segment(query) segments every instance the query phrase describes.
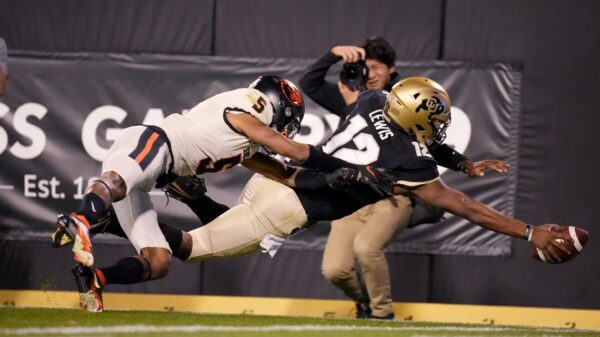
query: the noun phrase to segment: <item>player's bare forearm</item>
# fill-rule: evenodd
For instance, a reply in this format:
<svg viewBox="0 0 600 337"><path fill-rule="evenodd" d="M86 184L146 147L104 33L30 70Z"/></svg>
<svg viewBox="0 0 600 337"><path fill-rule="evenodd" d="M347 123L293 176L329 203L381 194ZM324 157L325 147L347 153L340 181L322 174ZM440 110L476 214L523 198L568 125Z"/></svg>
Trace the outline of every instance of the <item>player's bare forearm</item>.
<svg viewBox="0 0 600 337"><path fill-rule="evenodd" d="M480 202L473 199L463 193L460 201L456 201L450 200L451 203L460 203L459 207L452 206L454 209L448 209L448 211L456 215L461 216L473 223L477 224L487 229L515 237L522 238L526 229L526 224L518 220L509 217L495 210Z"/></svg>
<svg viewBox="0 0 600 337"><path fill-rule="evenodd" d="M487 229L515 237L522 237L525 231L527 225L519 220L513 219L473 199L461 192L448 187L440 180L431 183L423 185L413 191L413 193L432 205L443 209L458 216L460 216Z"/></svg>
<svg viewBox="0 0 600 337"><path fill-rule="evenodd" d="M448 187L440 180L435 181L421 186L412 190L413 193L432 205L443 209L466 219L487 229L515 237L520 238L527 238L536 247L542 250L545 257L551 262L560 261L560 256L559 251L568 252L568 249L555 239L560 238L567 241L569 236L565 233L557 233L541 226L536 227L526 236L527 225L521 221L508 217L486 205L470 198L463 193Z"/></svg>
<svg viewBox="0 0 600 337"><path fill-rule="evenodd" d="M242 162L242 165L253 171L261 174L271 179L279 182L291 187L295 186L294 182L298 169L294 167L289 166L282 162L263 153L257 153L252 157Z"/></svg>
<svg viewBox="0 0 600 337"><path fill-rule="evenodd" d="M310 151L308 144L297 143L271 128L263 124L255 117L245 114L227 115L228 119L238 131L242 133L255 143L265 146L271 151L280 155L298 162L303 162L308 158Z"/></svg>

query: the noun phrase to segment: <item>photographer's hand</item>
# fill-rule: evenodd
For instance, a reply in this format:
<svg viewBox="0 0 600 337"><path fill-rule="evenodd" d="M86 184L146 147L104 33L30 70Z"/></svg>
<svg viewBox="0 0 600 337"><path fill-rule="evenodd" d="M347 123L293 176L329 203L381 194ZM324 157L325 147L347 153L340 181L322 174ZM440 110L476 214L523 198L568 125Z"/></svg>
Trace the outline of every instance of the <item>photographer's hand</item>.
<svg viewBox="0 0 600 337"><path fill-rule="evenodd" d="M364 49L356 46L351 46L341 45L339 46L335 46L330 50L335 56L341 57L344 63L352 63L357 62L365 59L366 53Z"/></svg>

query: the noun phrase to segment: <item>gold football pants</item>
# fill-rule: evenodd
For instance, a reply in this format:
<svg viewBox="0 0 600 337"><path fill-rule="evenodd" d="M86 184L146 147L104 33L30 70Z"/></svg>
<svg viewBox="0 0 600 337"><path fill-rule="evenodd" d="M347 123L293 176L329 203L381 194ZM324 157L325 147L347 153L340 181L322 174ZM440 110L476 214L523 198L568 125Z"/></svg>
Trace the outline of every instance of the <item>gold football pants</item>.
<svg viewBox="0 0 600 337"><path fill-rule="evenodd" d="M256 251L260 248L259 242L268 234L284 237L289 236L295 229L305 226L307 222L307 216L294 190L282 184L269 179L259 174L255 174L246 185L242 193L238 204L211 222L199 228L189 232L193 240L192 253L186 262L194 262L207 259L236 256Z"/></svg>

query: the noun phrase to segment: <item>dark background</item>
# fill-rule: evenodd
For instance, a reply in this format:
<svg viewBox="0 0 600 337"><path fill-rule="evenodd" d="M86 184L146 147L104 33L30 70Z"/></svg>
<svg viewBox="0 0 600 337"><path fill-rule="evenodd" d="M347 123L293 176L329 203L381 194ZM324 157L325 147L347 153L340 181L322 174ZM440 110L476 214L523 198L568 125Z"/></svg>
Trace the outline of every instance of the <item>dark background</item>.
<svg viewBox="0 0 600 337"><path fill-rule="evenodd" d="M596 290L600 271L600 252L594 236L600 231L596 218L600 142L594 137L600 124L597 80L600 76L600 2L592 0L378 0L366 1L217 0L209 1L187 0L88 0L0 0L0 34L7 42L11 54L19 51L56 53L73 52L179 54L255 57L316 58L334 44L357 44L367 36L383 35L393 44L400 60L442 60L515 62L522 65L522 77L517 185L515 217L536 224L551 222L577 225L588 229L592 235L584 254L565 265L544 265L529 258L530 246L515 238L513 256L507 258L389 254L395 301L405 301L586 308L600 308L600 292ZM319 275L321 251L283 250L274 260L259 254L223 261L206 262L197 267L176 263L167 279L131 287L113 286L110 291L123 291L297 297L344 298ZM0 289L74 289L67 274L69 251L51 252L45 236L35 240L22 241L15 235L1 238ZM98 248L99 258L110 259L133 251L125 244L107 244L111 249ZM45 254L66 265L48 267Z"/></svg>

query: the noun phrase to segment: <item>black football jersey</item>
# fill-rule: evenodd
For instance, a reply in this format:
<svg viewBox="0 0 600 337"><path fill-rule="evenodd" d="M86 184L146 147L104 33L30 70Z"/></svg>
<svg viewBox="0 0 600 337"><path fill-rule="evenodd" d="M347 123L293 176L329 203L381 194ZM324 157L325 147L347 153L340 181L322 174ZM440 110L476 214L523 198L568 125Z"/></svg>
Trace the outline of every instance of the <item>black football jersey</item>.
<svg viewBox="0 0 600 337"><path fill-rule="evenodd" d="M417 186L431 181L439 177L437 163L431 156L425 146L411 139L408 134L401 129L390 125L384 120L383 109L387 96L386 92L379 90L369 90L361 94L352 113L347 117L323 146L322 151L353 164L385 168L387 172L396 176L397 184L407 186ZM365 184L359 184L342 189L322 188L314 191L295 189L309 217L312 221L337 219L349 214L368 204L375 202L381 198L378 194Z"/></svg>

